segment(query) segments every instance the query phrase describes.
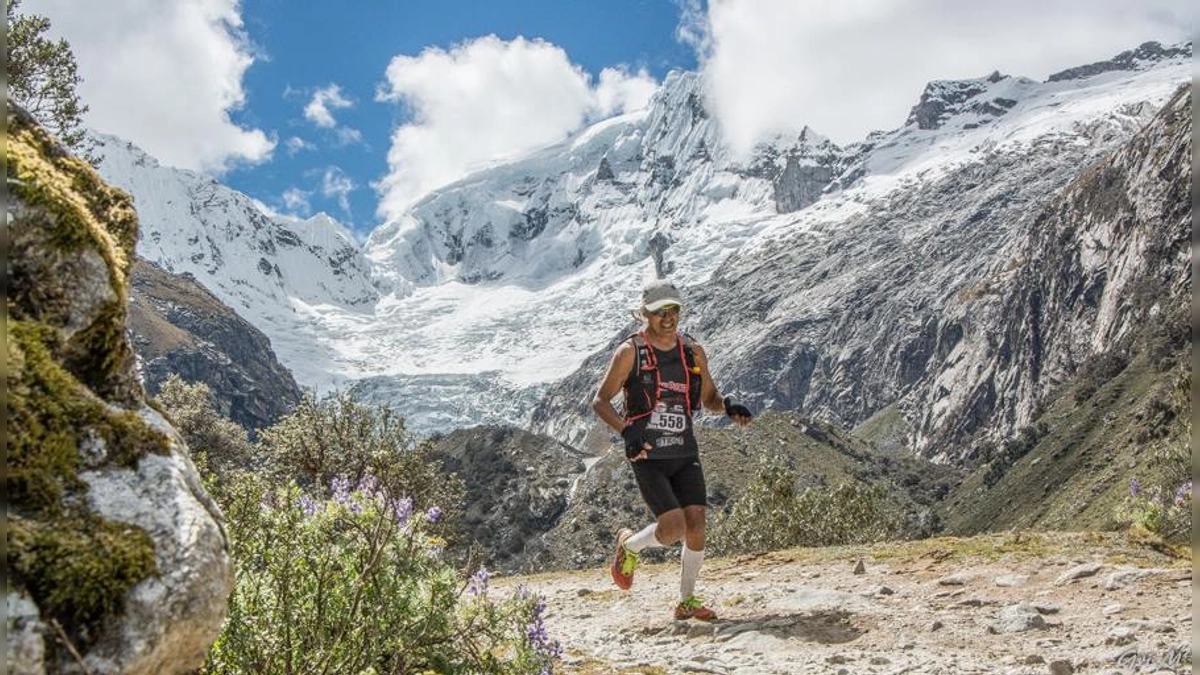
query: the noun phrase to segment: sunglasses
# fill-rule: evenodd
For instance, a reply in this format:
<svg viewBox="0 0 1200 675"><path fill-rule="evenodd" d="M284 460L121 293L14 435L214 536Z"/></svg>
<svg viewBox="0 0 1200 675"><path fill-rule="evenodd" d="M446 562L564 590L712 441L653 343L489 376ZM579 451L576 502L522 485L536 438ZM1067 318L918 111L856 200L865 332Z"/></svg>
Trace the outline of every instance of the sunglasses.
<svg viewBox="0 0 1200 675"><path fill-rule="evenodd" d="M670 304L671 305L666 305L659 309L646 312L651 315L660 318L668 315L679 314L682 309L680 305Z"/></svg>

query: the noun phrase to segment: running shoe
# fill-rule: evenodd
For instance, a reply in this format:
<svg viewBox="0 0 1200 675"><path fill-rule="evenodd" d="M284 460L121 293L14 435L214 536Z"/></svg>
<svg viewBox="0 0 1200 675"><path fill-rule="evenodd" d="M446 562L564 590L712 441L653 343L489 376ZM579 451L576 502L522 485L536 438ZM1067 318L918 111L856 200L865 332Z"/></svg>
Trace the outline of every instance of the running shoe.
<svg viewBox="0 0 1200 675"><path fill-rule="evenodd" d="M622 590L629 590L633 583L633 576L639 560L638 554L625 548L624 543L633 533L630 529L620 529L617 535L617 544L615 554L610 569L613 581Z"/></svg>
<svg viewBox="0 0 1200 675"><path fill-rule="evenodd" d="M674 612L674 616L676 620L696 619L702 621L712 621L717 619L717 615L715 611L705 606L701 600L694 595L691 595L676 606Z"/></svg>

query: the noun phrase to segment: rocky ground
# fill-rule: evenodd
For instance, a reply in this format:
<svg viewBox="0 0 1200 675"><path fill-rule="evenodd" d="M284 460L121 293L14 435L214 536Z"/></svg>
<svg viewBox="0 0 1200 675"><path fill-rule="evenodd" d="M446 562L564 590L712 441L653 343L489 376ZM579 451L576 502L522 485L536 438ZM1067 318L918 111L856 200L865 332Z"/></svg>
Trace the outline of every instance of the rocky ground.
<svg viewBox="0 0 1200 675"><path fill-rule="evenodd" d="M1005 533L964 539L946 538L870 546L804 549L707 561L698 589L722 615L715 623L675 622L669 613L677 594L678 563L647 565L639 571L633 591L618 592L603 569L497 579L499 589L523 584L547 596L547 629L564 647L561 671L569 675L703 673L775 674L1024 673L1191 673L1192 589L1191 554L1185 549L1169 549L1144 536L1106 533Z"/></svg>

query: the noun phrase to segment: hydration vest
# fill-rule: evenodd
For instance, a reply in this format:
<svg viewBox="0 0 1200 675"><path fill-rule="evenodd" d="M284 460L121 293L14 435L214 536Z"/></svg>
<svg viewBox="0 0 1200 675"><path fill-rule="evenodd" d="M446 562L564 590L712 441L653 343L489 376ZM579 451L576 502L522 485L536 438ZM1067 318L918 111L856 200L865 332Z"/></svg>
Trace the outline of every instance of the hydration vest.
<svg viewBox="0 0 1200 675"><path fill-rule="evenodd" d="M629 423L649 415L653 412L659 400L662 384L656 352L643 333L639 332L626 338L635 346L636 355L635 364L624 385L625 411L625 422ZM676 344L684 367L686 412L688 418L701 406L702 378L694 356L695 341L687 334L679 334Z"/></svg>

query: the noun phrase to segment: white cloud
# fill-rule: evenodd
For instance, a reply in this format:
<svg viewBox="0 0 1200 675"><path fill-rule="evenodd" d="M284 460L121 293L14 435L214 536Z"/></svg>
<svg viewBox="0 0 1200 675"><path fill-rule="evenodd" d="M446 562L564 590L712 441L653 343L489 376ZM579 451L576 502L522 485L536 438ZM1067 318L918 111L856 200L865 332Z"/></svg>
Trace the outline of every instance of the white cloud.
<svg viewBox="0 0 1200 675"><path fill-rule="evenodd" d="M605 68L600 74L598 83L595 89L595 108L600 117L607 117L625 110L637 110L645 108L659 85L644 69L631 76L624 68Z"/></svg>
<svg viewBox="0 0 1200 675"><path fill-rule="evenodd" d="M404 105L412 119L394 130L388 156L389 173L374 185L381 194L379 213L386 218L396 217L427 192L459 178L485 163L512 156L562 140L590 119L643 106L656 85L644 71L633 75L617 69L606 69L595 88L589 75L571 62L563 49L544 41L519 38L507 42L488 35L446 50L431 47L414 56L398 55L391 60L376 99Z"/></svg>
<svg viewBox="0 0 1200 675"><path fill-rule="evenodd" d="M700 49L703 69L708 78L710 103L732 146L741 152L775 132L797 132L805 123L838 142L861 140L870 130L900 127L929 80L983 77L993 71L1042 79L1055 71L1108 58L1148 40L1174 42L1188 39L1196 15L1189 0L1093 0L1087 3L1065 0L1013 0L1001 3L963 2L959 0L916 0L902 3L885 0L843 0L837 3L787 0L710 0L705 24L694 1L685 2L678 38Z"/></svg>
<svg viewBox="0 0 1200 675"><path fill-rule="evenodd" d="M334 128L337 124L330 109L343 109L351 106L352 102L343 95L339 85L331 84L326 87L316 90L311 99L304 109L304 116L318 126L324 128Z"/></svg>
<svg viewBox="0 0 1200 675"><path fill-rule="evenodd" d="M131 140L166 164L218 173L237 162L257 163L268 159L276 143L261 130L239 126L229 116L246 102L241 78L256 58L244 34L238 0L192 0L173 2L150 0L106 0L102 2L80 2L76 0L26 0L19 8L24 13L45 15L52 21L51 36L65 38L73 49L83 81L79 87L80 98L91 107L84 122L92 129Z"/></svg>
<svg viewBox="0 0 1200 675"><path fill-rule="evenodd" d="M321 192L324 197L336 197L341 210L347 214L351 211L349 200L349 195L356 187L353 181L339 166L329 166L323 174Z"/></svg>
<svg viewBox="0 0 1200 675"><path fill-rule="evenodd" d="M311 150L316 148L314 146L300 137L292 136L283 141L289 156L293 156L299 152L305 150Z"/></svg>
<svg viewBox="0 0 1200 675"><path fill-rule="evenodd" d="M284 207L291 213L301 215L306 215L311 212L311 206L309 200L311 192L302 190L298 188L292 187L284 191L281 197Z"/></svg>
<svg viewBox="0 0 1200 675"><path fill-rule="evenodd" d="M356 144L361 144L365 142L361 131L351 127L340 127L334 132L337 144L340 147Z"/></svg>

